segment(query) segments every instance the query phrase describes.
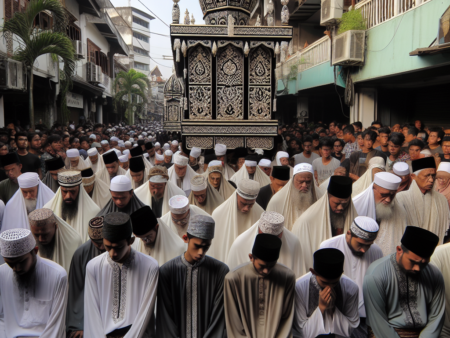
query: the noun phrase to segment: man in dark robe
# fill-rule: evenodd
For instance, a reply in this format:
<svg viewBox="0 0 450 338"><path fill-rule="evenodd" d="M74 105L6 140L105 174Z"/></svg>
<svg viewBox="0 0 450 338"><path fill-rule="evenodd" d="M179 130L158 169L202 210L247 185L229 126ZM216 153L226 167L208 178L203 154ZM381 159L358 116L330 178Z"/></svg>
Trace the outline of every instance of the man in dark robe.
<svg viewBox="0 0 450 338"><path fill-rule="evenodd" d="M273 195L274 195L280 190L289 182L290 178L290 168L287 166L273 166L272 172L270 176L271 184L262 187L256 201L265 211L267 206Z"/></svg>
<svg viewBox="0 0 450 338"><path fill-rule="evenodd" d="M69 287L68 304L66 316L66 330L69 338L82 338L84 326L84 290L86 270L87 263L92 259L98 256L105 251L102 235L103 221L103 217L94 217L89 223L88 235L90 239L76 250L71 262L69 274Z"/></svg>
<svg viewBox="0 0 450 338"><path fill-rule="evenodd" d="M8 178L0 182L0 199L4 202L5 206L7 203L16 192L19 188L18 182L17 178L22 174L21 170L22 166L20 159L17 153L13 152L14 153L9 153L3 156L1 156L0 161L4 168L6 174Z"/></svg>
<svg viewBox="0 0 450 338"><path fill-rule="evenodd" d="M135 211L145 206L141 201L134 193L131 183L130 179L123 175L119 175L111 180L111 184L110 188L111 194L111 199L105 206L96 216L104 216L110 213L115 212L121 212L130 215Z"/></svg>
<svg viewBox="0 0 450 338"><path fill-rule="evenodd" d="M58 172L64 169L65 169L65 164L62 158L60 157L55 157L57 158L52 158L45 161L46 173L42 181L45 185L46 185L55 193L56 193L60 186L58 182Z"/></svg>
<svg viewBox="0 0 450 338"><path fill-rule="evenodd" d="M226 337L224 311L224 279L229 270L225 264L206 255L214 236L215 222L211 216L196 215L191 217L187 232L182 238L188 246L185 253L169 261L160 268L157 309L157 326L156 337L178 337L183 338L206 337ZM193 304L198 305L193 308Z"/></svg>

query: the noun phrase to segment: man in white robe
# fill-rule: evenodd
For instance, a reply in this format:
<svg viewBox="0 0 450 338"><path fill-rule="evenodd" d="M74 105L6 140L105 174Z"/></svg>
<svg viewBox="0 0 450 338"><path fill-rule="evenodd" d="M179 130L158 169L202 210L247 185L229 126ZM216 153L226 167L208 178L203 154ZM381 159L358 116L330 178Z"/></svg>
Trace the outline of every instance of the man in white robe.
<svg viewBox="0 0 450 338"><path fill-rule="evenodd" d="M91 199L96 203L98 207L102 209L108 202L110 198L110 193L109 186L104 181L96 179L96 175L91 168L87 168L81 171L83 187Z"/></svg>
<svg viewBox="0 0 450 338"><path fill-rule="evenodd" d="M103 180L105 183L110 184L111 179L119 175L126 175L126 170L120 167L117 153L113 149L103 154L102 156L105 167L104 169L97 171L97 178Z"/></svg>
<svg viewBox="0 0 450 338"><path fill-rule="evenodd" d="M35 237L37 245L39 249L39 255L43 258L49 259L62 266L68 273L69 271L72 258L76 250L81 246L83 241L78 233L68 224L58 217L54 215L50 209L42 208L31 212L28 217L31 231Z"/></svg>
<svg viewBox="0 0 450 338"><path fill-rule="evenodd" d="M54 197L44 205L44 207L52 210L55 215L61 218L75 229L81 237L84 242L88 237L88 226L91 219L96 216L100 209L92 200L82 186L82 179L80 171L65 171L58 173L58 179L60 187Z"/></svg>
<svg viewBox="0 0 450 338"><path fill-rule="evenodd" d="M250 179L255 181L259 183L260 187L266 186L266 185L270 184L270 180L268 176L258 167L257 163L257 155L248 155L245 159L245 164L229 179L237 185L238 185L241 180L246 179Z"/></svg>
<svg viewBox="0 0 450 338"><path fill-rule="evenodd" d="M294 272L297 278L301 276L300 273L305 270L303 259L301 257L301 252L300 243L297 237L284 227L284 217L278 213L273 211L267 212L262 213L259 221L255 223L252 227L237 237L233 243L229 251L226 263L231 270L244 263L249 262L248 254L253 246L256 236L261 233L271 234L279 237L282 242L278 263L283 264Z"/></svg>
<svg viewBox="0 0 450 338"><path fill-rule="evenodd" d="M366 189L372 184L375 174L384 171L386 166L385 160L382 157L376 156L369 159L369 165L367 170L353 185L353 191L352 196L354 197L358 195Z"/></svg>
<svg viewBox="0 0 450 338"><path fill-rule="evenodd" d="M145 150L148 155L148 160L153 167L155 164L155 147L154 147L152 142L146 142L145 145Z"/></svg>
<svg viewBox="0 0 450 338"><path fill-rule="evenodd" d="M308 273L303 276L296 281L295 292L295 315L293 323L293 335L297 338L315 338L322 335L326 336L330 335L338 337L350 337L353 331L358 327L360 320L358 313L358 287L354 281L342 274L344 269L344 254L339 250L334 248L318 249L314 254L314 261L313 266Z"/></svg>
<svg viewBox="0 0 450 338"><path fill-rule="evenodd" d="M196 206L207 212L210 216L216 208L224 202L223 198L218 191L208 184L206 176L200 175L195 175L191 180L191 192L189 196L189 203Z"/></svg>
<svg viewBox="0 0 450 338"><path fill-rule="evenodd" d="M118 157L119 161L119 167L126 171L129 169L129 154L125 154Z"/></svg>
<svg viewBox="0 0 450 338"><path fill-rule="evenodd" d="M226 200L235 192L235 189L226 179L224 175L225 170L223 166L223 162L216 160L212 160L208 165L207 170L204 175L206 175L208 179L208 185L209 185L219 192L223 199Z"/></svg>
<svg viewBox="0 0 450 338"><path fill-rule="evenodd" d="M272 170L271 161L267 159L261 159L258 164L259 168L268 176L270 177L271 175Z"/></svg>
<svg viewBox="0 0 450 338"><path fill-rule="evenodd" d="M313 260L312 253L317 250L322 242L334 236L346 233L353 221L357 216L351 197L352 187L352 181L349 177L341 176L332 176L328 188L327 193L323 196L298 218L294 225L292 232L299 238L302 250L302 256L305 262L306 267L313 265Z"/></svg>
<svg viewBox="0 0 450 338"><path fill-rule="evenodd" d="M189 166L198 174L203 174L204 172L204 160L205 160L203 156L199 156L201 155L201 148L195 147L193 147L190 152L189 155Z"/></svg>
<svg viewBox="0 0 450 338"><path fill-rule="evenodd" d="M53 191L41 182L37 173L29 172L19 175L18 179L19 189L7 203L3 215L2 226L1 231L3 231L14 228L18 228L18 224L25 225L29 230L28 219L28 214L37 209L41 208L50 200L54 197Z"/></svg>
<svg viewBox="0 0 450 338"><path fill-rule="evenodd" d="M186 234L187 226L188 228L190 218L194 215L201 215L208 216L209 214L203 210L198 207L194 205L189 204L189 199L185 196L181 195L177 195L170 198L169 203L170 212L166 213L161 219L168 227L170 229L181 238Z"/></svg>
<svg viewBox="0 0 450 338"><path fill-rule="evenodd" d="M154 311L157 292L158 274L158 264L154 258L132 249L132 245L135 239L132 235L132 228L129 215L122 213L111 213L105 216L102 231L104 244L107 251L93 259L87 264L84 303L84 338L116 337L135 338L154 337Z"/></svg>
<svg viewBox="0 0 450 338"><path fill-rule="evenodd" d="M85 161L87 167L91 167L95 174L96 173L100 171L105 168L105 165L103 161L103 157L99 154L96 148L91 148L86 152L88 153L88 157Z"/></svg>
<svg viewBox="0 0 450 338"><path fill-rule="evenodd" d="M67 305L68 279L66 271L56 263L38 256L38 249L32 233L22 225L21 229L11 229L4 232L0 235L0 249L6 263L0 266L0 338L28 337L64 338L66 334L65 329L65 317Z"/></svg>
<svg viewBox="0 0 450 338"><path fill-rule="evenodd" d="M129 155L128 155L130 160L134 157L140 157L143 161L143 163L146 169L149 170L154 166L151 163L145 159L144 154L143 148L139 146L131 149ZM131 166L131 162L129 160L129 162Z"/></svg>
<svg viewBox="0 0 450 338"><path fill-rule="evenodd" d="M360 324L356 330L354 330L351 336L353 338L359 338L368 337L366 321L366 314L364 305L363 288L363 283L365 274L371 263L383 257L383 253L378 245L374 243L378 233L379 227L376 221L369 217L362 216L358 216L353 222L346 234L340 235L327 240L320 245L320 249L329 248L334 248L339 250L345 255L344 268L344 275L353 280L357 285L359 289L359 308Z"/></svg>
<svg viewBox="0 0 450 338"><path fill-rule="evenodd" d="M189 159L186 157L179 154L174 156L174 165L168 170L169 180L171 182L184 191L186 196L189 196L191 189L190 182L192 178L196 175L195 171L188 165Z"/></svg>
<svg viewBox="0 0 450 338"><path fill-rule="evenodd" d="M137 189L138 188L148 181L148 175L149 169L145 168L144 159L141 155L136 157L129 158L129 168L127 171L125 176L129 178L132 183L132 189Z"/></svg>
<svg viewBox="0 0 450 338"><path fill-rule="evenodd" d="M213 212L212 216L216 223L216 231L217 237L221 240L214 243L209 252L211 257L215 258L223 262L227 261L229 250L237 237L247 230L260 219L261 214L265 211L256 203L256 199L260 190L258 182L248 179L243 179L238 183L238 187L231 197L224 202Z"/></svg>
<svg viewBox="0 0 450 338"><path fill-rule="evenodd" d="M227 146L223 144L216 144L215 147L215 153L217 160L222 162L222 165L224 169L222 174L223 174L225 180L227 181L231 179L231 178L235 173L234 169L228 165L227 160Z"/></svg>
<svg viewBox="0 0 450 338"><path fill-rule="evenodd" d="M145 206L130 214L133 228L133 233L137 238L132 246L135 250L153 257L158 263L161 266L170 260L184 253L186 246L183 240L168 227L161 219L157 219L149 206Z"/></svg>
<svg viewBox="0 0 450 338"><path fill-rule="evenodd" d="M294 168L289 165L289 155L287 152L283 151L278 151L276 155L275 160L272 162L273 166L285 166L289 168L291 177L292 177L294 172Z"/></svg>
<svg viewBox="0 0 450 338"><path fill-rule="evenodd" d="M268 205L266 211L275 211L281 214L285 217L285 227L291 231L295 222L311 205L313 205L319 198L317 188L314 181L314 173L312 165L305 163L300 163L295 166L294 171L294 175L290 180L278 193L273 196Z"/></svg>
<svg viewBox="0 0 450 338"><path fill-rule="evenodd" d="M155 164L153 165L158 166L162 166L164 162L164 155L160 154L156 152L155 155Z"/></svg>
<svg viewBox="0 0 450 338"><path fill-rule="evenodd" d="M42 180L43 183L48 187L55 193L59 189L58 176L58 172L65 170L65 164L62 158L60 157L54 157L56 158L52 158L45 161L46 173Z"/></svg>
<svg viewBox="0 0 450 338"><path fill-rule="evenodd" d="M87 167L85 162L78 149L68 149L66 153L67 156L65 161L65 165L67 169L74 170L81 170Z"/></svg>
<svg viewBox="0 0 450 338"><path fill-rule="evenodd" d="M396 198L397 191L402 179L391 173L381 172L374 175L374 182L364 191L352 199L358 216L366 216L371 218L376 221L380 226L377 238L375 242L382 249L384 257L395 252L395 247L399 244L407 225L406 220L407 220L406 211Z"/></svg>

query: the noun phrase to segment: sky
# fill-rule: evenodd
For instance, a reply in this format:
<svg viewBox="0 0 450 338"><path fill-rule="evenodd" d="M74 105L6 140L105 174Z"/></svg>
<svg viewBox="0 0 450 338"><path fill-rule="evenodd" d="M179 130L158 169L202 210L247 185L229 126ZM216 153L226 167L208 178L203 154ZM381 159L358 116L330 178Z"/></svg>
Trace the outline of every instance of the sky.
<svg viewBox="0 0 450 338"><path fill-rule="evenodd" d="M151 59L150 70L157 64L165 79L168 79L172 73L173 61L163 60L163 55L172 56L170 37L170 29L166 25L172 24L172 13L173 1L169 0L111 0L115 7L124 7L129 6L129 1L131 6L139 9L155 17L150 24L150 31L158 34L151 34L150 43L150 53ZM180 0L178 4L180 8L180 23L183 22L184 14L187 8L190 14L193 14L196 21L195 24L204 24L202 12L198 0ZM157 15L161 20L156 18ZM161 34L166 36L156 35Z"/></svg>

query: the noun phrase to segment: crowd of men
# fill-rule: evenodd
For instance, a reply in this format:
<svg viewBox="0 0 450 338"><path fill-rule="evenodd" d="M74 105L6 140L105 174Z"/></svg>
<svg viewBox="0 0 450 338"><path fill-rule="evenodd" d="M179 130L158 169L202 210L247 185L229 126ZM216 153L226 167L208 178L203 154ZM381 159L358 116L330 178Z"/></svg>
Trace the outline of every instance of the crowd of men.
<svg viewBox="0 0 450 338"><path fill-rule="evenodd" d="M282 338L350 337L355 338L450 338L450 288L444 289L450 281L450 187L450 130L424 127L423 122L389 127L375 121L370 125L336 123L311 125L297 124L280 126L272 150L241 148L228 150L225 144L216 144L213 149L187 148L179 133L166 132L158 121L142 125L55 125L51 128L27 132L12 124L0 131L0 258L3 263L0 267L0 338L32 337L51 338L141 338L154 337L213 338L217 337Z"/></svg>

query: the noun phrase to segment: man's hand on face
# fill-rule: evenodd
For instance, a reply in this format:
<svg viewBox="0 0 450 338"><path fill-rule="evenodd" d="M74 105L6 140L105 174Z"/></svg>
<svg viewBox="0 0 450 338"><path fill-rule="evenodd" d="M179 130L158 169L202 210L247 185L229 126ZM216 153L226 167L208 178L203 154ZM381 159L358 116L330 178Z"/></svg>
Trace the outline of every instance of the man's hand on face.
<svg viewBox="0 0 450 338"><path fill-rule="evenodd" d="M332 301L332 289L328 286L327 285L319 294L319 308L322 313L323 314L329 307Z"/></svg>

